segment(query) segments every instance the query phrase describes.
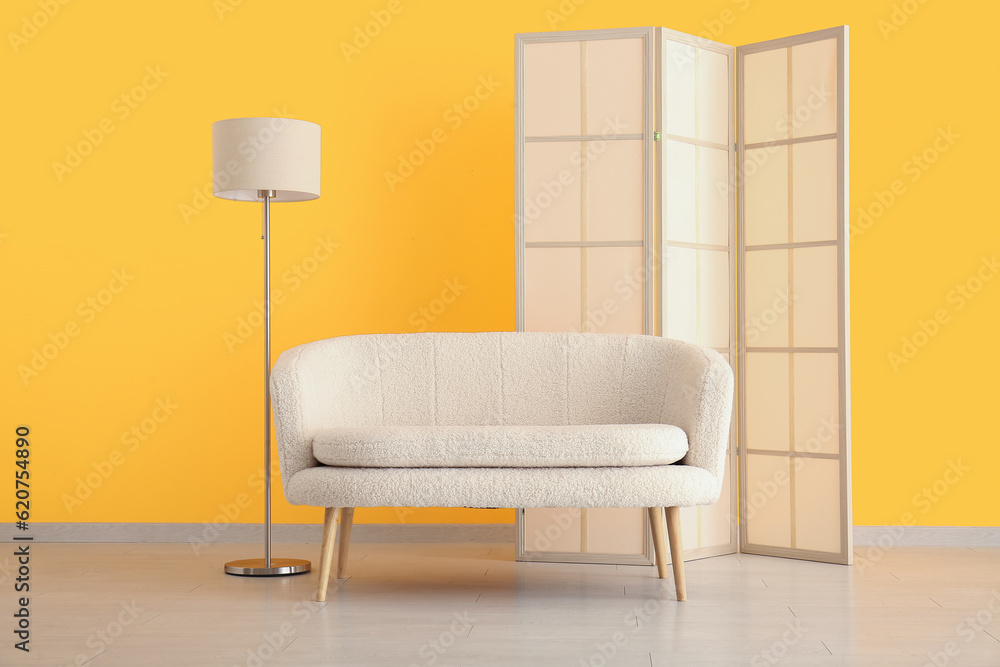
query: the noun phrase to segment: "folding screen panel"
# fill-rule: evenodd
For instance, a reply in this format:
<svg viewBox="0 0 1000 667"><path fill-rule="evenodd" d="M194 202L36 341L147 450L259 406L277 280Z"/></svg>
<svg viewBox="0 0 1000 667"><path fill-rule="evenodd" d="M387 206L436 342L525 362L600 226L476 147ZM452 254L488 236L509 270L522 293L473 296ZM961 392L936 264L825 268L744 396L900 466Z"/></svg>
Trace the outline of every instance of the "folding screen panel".
<svg viewBox="0 0 1000 667"><path fill-rule="evenodd" d="M657 143L657 253L660 260L657 275L657 334L714 348L734 364L736 360L734 170L735 151L733 114L734 47L658 27L657 124L661 139ZM716 505L681 509L682 540L686 560L737 551L736 421L734 414L723 492Z"/></svg>
<svg viewBox="0 0 1000 667"><path fill-rule="evenodd" d="M847 27L842 27L738 48L737 55L741 315L740 397L741 551L849 564L852 558L850 484L849 297L847 203Z"/></svg>
<svg viewBox="0 0 1000 667"><path fill-rule="evenodd" d="M607 333L654 333L654 291L649 279L655 259L653 240L654 29L632 29L525 34L517 36L517 196L516 201L517 277L517 329L524 331L577 331ZM651 563L646 514L642 509L531 508L517 511L518 560L627 563Z"/></svg>

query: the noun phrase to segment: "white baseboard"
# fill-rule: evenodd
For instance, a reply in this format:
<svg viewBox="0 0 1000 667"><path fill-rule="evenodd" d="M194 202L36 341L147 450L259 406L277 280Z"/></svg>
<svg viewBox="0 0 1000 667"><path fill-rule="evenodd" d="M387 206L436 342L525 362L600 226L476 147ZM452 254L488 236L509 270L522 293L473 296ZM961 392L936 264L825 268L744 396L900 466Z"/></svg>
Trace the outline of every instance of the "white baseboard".
<svg viewBox="0 0 1000 667"><path fill-rule="evenodd" d="M4 523L1 542L13 542L13 537L31 536L34 542L69 543L253 543L263 541L263 524L255 524L112 523L31 523L29 532L17 531L12 523ZM514 524L354 524L352 532L352 542L430 543L514 543ZM323 527L318 524L274 524L272 528L272 543L319 543Z"/></svg>
<svg viewBox="0 0 1000 667"><path fill-rule="evenodd" d="M14 542L13 537L29 535L35 542L94 543L181 543L190 542L213 543L250 543L262 541L262 524L224 524L216 526L207 524L153 523L33 523L27 533L16 530L13 523L3 523L1 542ZM358 542L429 543L514 543L515 524L355 524L351 539ZM854 526L855 547L925 546L1000 547L1000 527ZM317 524L277 524L272 526L272 541L276 543L319 543L322 527Z"/></svg>
<svg viewBox="0 0 1000 667"><path fill-rule="evenodd" d="M894 546L944 546L967 547L1000 547L1000 527L918 526L854 526L853 531L855 547L875 547L888 548Z"/></svg>

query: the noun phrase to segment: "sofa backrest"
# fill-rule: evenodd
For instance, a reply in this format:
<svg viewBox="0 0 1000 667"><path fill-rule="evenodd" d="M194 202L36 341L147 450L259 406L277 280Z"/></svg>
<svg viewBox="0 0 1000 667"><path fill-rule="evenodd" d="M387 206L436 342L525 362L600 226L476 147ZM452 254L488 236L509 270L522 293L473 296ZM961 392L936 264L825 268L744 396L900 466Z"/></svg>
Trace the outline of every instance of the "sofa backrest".
<svg viewBox="0 0 1000 667"><path fill-rule="evenodd" d="M486 333L383 334L341 337L308 344L297 366L315 392L308 409L319 422L309 419L314 427L400 425L551 425L661 422L666 382L671 372L671 360L682 343L652 336L494 332Z"/></svg>

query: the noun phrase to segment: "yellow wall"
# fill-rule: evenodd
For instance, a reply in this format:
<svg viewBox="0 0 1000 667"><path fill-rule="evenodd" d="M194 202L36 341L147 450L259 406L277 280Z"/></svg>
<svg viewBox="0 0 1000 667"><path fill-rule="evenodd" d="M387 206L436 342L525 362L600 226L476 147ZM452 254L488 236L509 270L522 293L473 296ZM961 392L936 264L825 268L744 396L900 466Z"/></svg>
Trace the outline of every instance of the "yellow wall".
<svg viewBox="0 0 1000 667"><path fill-rule="evenodd" d="M210 178L212 121L237 116L287 114L323 125L323 197L315 202L274 206L273 270L285 300L275 306L274 350L333 335L420 330L420 314L455 280L461 293L427 328L442 330L501 330L513 328L514 32L658 25L741 44L843 24L851 25L851 218L861 232L852 243L854 514L856 524L895 524L907 510L925 525L1000 525L994 478L1000 462L996 425L1000 280L988 282L969 300L955 293L999 247L1000 231L994 209L997 146L994 27L1000 13L994 4L924 0L809 3L787 0L664 2L660 0L518 0L514 2L177 0L167 3L48 0L5 0L0 11L3 109L0 281L4 288L0 401L10 471L16 424L31 426L34 521L204 522L228 505L238 521L260 521L261 329L239 344L226 340L253 311L263 280L258 206L203 197ZM359 522L511 522L511 510L369 510ZM392 191L384 175L439 127L447 139ZM894 367L889 356L941 309L945 321L907 363ZM277 492L275 522L319 521L318 509L289 507ZM483 78L499 83L465 119L448 110L476 91ZM858 213L897 181L895 200L868 223ZM354 53L344 49L375 16L386 24ZM36 350L53 356L23 378ZM926 150L936 161L921 171L912 160ZM951 461L969 468L960 477L944 475ZM67 147L82 144L80 161L67 163ZM67 509L65 500L78 492L87 498ZM338 247L326 257L318 239ZM77 488L90 475L99 485ZM926 486L933 501L917 497Z"/></svg>

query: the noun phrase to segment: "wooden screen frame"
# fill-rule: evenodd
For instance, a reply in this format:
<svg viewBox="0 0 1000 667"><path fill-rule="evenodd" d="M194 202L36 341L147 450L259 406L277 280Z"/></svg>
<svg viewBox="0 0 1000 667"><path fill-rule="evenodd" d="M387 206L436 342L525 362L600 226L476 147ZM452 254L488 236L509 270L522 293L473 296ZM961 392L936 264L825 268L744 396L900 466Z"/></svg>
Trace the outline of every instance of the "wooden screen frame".
<svg viewBox="0 0 1000 667"><path fill-rule="evenodd" d="M754 452L747 449L746 416L746 325L740 327L739 358L739 376L742 380L738 388L740 477L743 482L740 496L740 515L743 528L740 532L740 552L843 564L853 563L853 531L851 492L850 344L849 231L848 205L849 201L849 157L848 26L833 28L737 47L737 174L739 269L739 316L742 321L746 317L745 278L747 246L745 236L745 190L743 186L746 145L744 138L745 116L744 59L747 55L834 39L837 45L837 216L836 220L838 328L838 400L840 412L839 438L840 490L840 548L837 553L750 543L746 527L749 520L747 455ZM790 238L788 244L776 244L782 247L809 247L809 242L796 243ZM787 458L809 457L809 453L790 450ZM761 143L792 146L796 142L791 138L786 141ZM790 347L784 349L786 353L803 352L807 349Z"/></svg>

